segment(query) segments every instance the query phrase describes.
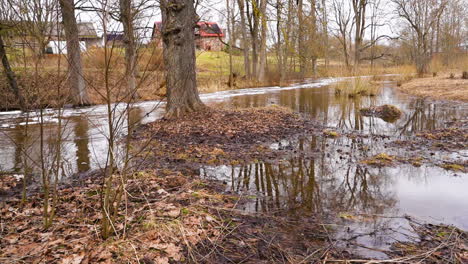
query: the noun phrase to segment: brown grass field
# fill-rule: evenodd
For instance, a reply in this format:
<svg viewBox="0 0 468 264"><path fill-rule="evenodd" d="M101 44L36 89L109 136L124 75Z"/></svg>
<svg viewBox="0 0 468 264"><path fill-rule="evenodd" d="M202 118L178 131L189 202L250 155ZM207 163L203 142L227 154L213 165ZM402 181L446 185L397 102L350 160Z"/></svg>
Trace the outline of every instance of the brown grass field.
<svg viewBox="0 0 468 264"><path fill-rule="evenodd" d="M402 84L399 88L401 91L409 94L418 96L434 98L435 99L444 99L461 101L468 102L468 79L461 79L461 72L454 73L454 78L450 78L450 72L445 72L435 77L417 78L413 79L408 82Z"/></svg>

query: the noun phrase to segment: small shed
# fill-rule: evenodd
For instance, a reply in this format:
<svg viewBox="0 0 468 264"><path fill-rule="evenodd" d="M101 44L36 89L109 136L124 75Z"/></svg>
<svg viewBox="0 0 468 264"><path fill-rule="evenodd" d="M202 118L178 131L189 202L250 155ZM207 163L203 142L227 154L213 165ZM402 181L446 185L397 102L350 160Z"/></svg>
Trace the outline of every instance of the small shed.
<svg viewBox="0 0 468 264"><path fill-rule="evenodd" d="M47 46L46 51L47 54L67 54L67 46L66 48L67 42L65 41L50 41ZM85 52L87 50L87 46L85 41L79 41L80 48L81 52Z"/></svg>
<svg viewBox="0 0 468 264"><path fill-rule="evenodd" d="M95 28L93 22L77 22L78 32L78 37L80 41L85 43L86 48L97 47L101 46L102 38L98 36ZM53 26L52 30L51 35L52 40L57 41L61 41L65 40L65 32L62 24L59 24L57 28L57 25Z"/></svg>

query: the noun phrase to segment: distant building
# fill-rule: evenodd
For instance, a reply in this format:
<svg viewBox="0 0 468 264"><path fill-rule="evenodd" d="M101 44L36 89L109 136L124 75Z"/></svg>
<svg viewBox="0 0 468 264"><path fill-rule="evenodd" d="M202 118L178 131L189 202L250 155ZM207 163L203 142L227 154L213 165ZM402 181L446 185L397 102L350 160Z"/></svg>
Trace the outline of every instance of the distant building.
<svg viewBox="0 0 468 264"><path fill-rule="evenodd" d="M468 52L468 42L463 43L459 44L459 49L464 52Z"/></svg>
<svg viewBox="0 0 468 264"><path fill-rule="evenodd" d="M210 22L198 22L196 28L194 32L195 36L195 42L196 48L200 50L211 51L219 51L223 49L224 45L224 39L225 35L221 29L216 22ZM160 47L162 47L161 30L162 26L162 22L155 22L153 29L152 36L152 41L156 43Z"/></svg>
<svg viewBox="0 0 468 264"><path fill-rule="evenodd" d="M16 47L39 48L37 41L37 39L30 35L32 31L28 30L32 23L25 21L8 21L8 40L10 45ZM94 26L92 22L77 22L79 42L85 43L86 49L95 46L101 46L102 38L98 36ZM61 42L66 40L64 28L62 24L52 23L48 23L43 29L45 40L51 42Z"/></svg>
<svg viewBox="0 0 468 264"><path fill-rule="evenodd" d="M120 32L110 32L105 34L105 37L104 37L108 46L123 46L124 42L124 34Z"/></svg>
<svg viewBox="0 0 468 264"><path fill-rule="evenodd" d="M87 48L96 47L101 46L102 38L98 36L95 28L93 22L77 22L78 32L78 37L80 42L84 42ZM56 25L53 28L51 34L51 40L56 41L65 41L65 32L62 24L59 24L58 29Z"/></svg>
<svg viewBox="0 0 468 264"><path fill-rule="evenodd" d="M59 41L53 40L55 41L49 41L49 42L46 49L46 54L65 54L66 56L67 52L66 41ZM87 51L87 47L85 42L83 41L79 41L79 44L81 52L83 52Z"/></svg>

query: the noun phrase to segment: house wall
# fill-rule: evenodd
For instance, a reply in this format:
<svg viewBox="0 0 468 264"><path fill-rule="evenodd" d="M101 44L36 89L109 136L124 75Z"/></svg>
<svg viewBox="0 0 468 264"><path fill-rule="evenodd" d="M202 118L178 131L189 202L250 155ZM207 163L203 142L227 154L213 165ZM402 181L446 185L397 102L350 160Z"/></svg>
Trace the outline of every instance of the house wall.
<svg viewBox="0 0 468 264"><path fill-rule="evenodd" d="M196 37L195 42L196 48L197 50L212 51L220 51L224 48L224 44L220 41L218 37ZM155 43L156 47L161 48L163 48L163 44L161 39L158 37L156 37L152 39L153 43Z"/></svg>
<svg viewBox="0 0 468 264"><path fill-rule="evenodd" d="M210 51L220 51L223 49L224 45L219 39L218 37L197 37L196 40L196 48L201 50Z"/></svg>
<svg viewBox="0 0 468 264"><path fill-rule="evenodd" d="M84 41L86 44L86 48L97 47L101 47L102 45L102 38L87 38L83 39L80 39L80 41Z"/></svg>

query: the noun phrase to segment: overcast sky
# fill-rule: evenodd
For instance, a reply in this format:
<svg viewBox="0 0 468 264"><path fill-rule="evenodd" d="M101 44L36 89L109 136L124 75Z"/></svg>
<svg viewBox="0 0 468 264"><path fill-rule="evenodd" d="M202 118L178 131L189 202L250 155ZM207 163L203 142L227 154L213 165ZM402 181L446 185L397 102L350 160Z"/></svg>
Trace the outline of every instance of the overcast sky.
<svg viewBox="0 0 468 264"><path fill-rule="evenodd" d="M218 22L221 28L226 29L226 0L204 0L200 2L197 12L203 21L213 21ZM142 41L147 42L150 38L154 22L161 20L161 17L159 8L152 8L145 11L143 19L137 24L142 28L141 31L144 36ZM397 23L396 15L393 12L393 6L391 5L389 0L382 0L382 12L387 14L385 20L387 25L380 28L378 33L393 36L394 37ZM94 12L77 11L77 20L83 22L93 22L100 36L103 32L101 18ZM122 31L122 26L118 22L111 20L108 25L108 31ZM333 27L333 22L330 21L333 17L329 11L329 27ZM234 15L238 16L237 10ZM232 4L235 0L231 0ZM351 0L343 0L347 2ZM236 17L237 21L240 18Z"/></svg>

